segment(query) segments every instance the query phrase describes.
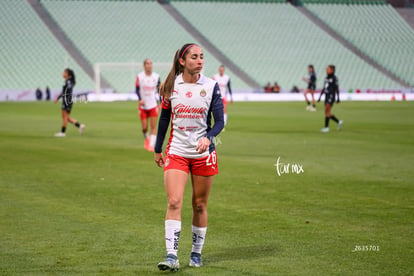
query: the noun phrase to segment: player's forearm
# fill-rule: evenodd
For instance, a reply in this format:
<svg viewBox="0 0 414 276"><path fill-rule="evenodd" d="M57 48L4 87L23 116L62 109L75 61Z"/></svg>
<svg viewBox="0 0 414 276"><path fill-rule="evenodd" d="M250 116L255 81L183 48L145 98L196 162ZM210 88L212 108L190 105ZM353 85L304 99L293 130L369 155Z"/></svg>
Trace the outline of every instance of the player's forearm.
<svg viewBox="0 0 414 276"><path fill-rule="evenodd" d="M137 85L135 91L137 95L139 100L141 100L140 89L139 85L138 87Z"/></svg>
<svg viewBox="0 0 414 276"><path fill-rule="evenodd" d="M166 132L167 132L171 117L171 109L166 109L162 108L158 126L157 136L155 145L154 150L155 153L161 153L162 151L162 146L165 138Z"/></svg>
<svg viewBox="0 0 414 276"><path fill-rule="evenodd" d="M207 132L206 136L210 141L220 133L224 127L224 118L223 109L221 108L222 109L217 109L213 111L214 123L213 127Z"/></svg>

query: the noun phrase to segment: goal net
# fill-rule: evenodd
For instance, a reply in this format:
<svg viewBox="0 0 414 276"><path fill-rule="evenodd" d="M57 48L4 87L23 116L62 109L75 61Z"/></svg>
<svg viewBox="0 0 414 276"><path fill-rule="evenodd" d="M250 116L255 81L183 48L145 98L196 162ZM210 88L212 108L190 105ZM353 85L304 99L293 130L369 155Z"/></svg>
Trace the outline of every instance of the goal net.
<svg viewBox="0 0 414 276"><path fill-rule="evenodd" d="M139 72L143 71L143 63L131 62L117 62L105 63L94 63L94 69L95 93L99 94L102 93L135 93L135 83L136 77ZM160 75L161 81L166 77L171 68L171 63L153 62L153 66L152 70Z"/></svg>

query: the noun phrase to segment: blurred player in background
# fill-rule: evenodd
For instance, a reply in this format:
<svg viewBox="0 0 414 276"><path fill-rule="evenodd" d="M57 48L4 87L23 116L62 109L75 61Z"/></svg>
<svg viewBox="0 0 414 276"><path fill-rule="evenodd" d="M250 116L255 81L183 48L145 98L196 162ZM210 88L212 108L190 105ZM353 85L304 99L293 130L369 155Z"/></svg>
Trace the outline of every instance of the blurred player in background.
<svg viewBox="0 0 414 276"><path fill-rule="evenodd" d="M213 140L224 127L223 110L223 104L220 91L217 82L201 74L204 63L202 49L195 44L184 44L175 54L172 68L165 81L161 84L160 93L162 97L161 112L158 128L154 159L158 166L164 167L164 182L168 200L167 211L165 221L165 236L167 255L166 259L157 265L160 270L178 271L179 263L177 256L181 227L181 212L185 187L191 171L193 216L192 221L192 249L189 266L194 267L199 267L203 265L201 254L206 237L207 225L207 203L214 175L218 174L217 157ZM162 146L170 121L172 120L170 137L165 156L165 161L162 152ZM212 117L214 118L214 125L210 126Z"/></svg>
<svg viewBox="0 0 414 276"><path fill-rule="evenodd" d="M325 94L325 126L321 130L321 132L325 133L329 132L329 122L331 118L334 121L338 124L338 130L341 130L343 123L343 121L336 118L331 112L332 107L335 101L340 104L339 91L338 80L335 74L335 65L329 65L326 69L327 75L325 79L323 88L319 97L318 102L320 102L322 95Z"/></svg>
<svg viewBox="0 0 414 276"><path fill-rule="evenodd" d="M316 80L317 80L315 71L313 65L309 65L308 68L308 76L307 78L303 77L302 80L308 83L307 89L306 89L304 94L307 105L306 110L311 111L316 111L315 103L315 99L314 95L316 88ZM310 101L308 98L308 94L310 94L312 99L312 106Z"/></svg>
<svg viewBox="0 0 414 276"><path fill-rule="evenodd" d="M218 74L213 75L213 80L214 80L218 83L223 101L224 109L224 123L226 126L227 122L227 113L226 111L228 102L227 101L227 94L229 94L231 103L233 103L232 92L230 82L230 78L229 76L225 74L225 69L224 65L221 65L218 70Z"/></svg>
<svg viewBox="0 0 414 276"><path fill-rule="evenodd" d="M149 151L153 151L155 143L156 137L156 123L158 115L158 107L159 97L158 90L160 83L160 78L158 73L152 72L152 61L149 59L145 59L143 64L144 70L137 75L136 82L136 93L138 97L139 101L138 108L142 126L142 130L145 140L144 147ZM150 119L150 123L151 135L148 134L148 118Z"/></svg>
<svg viewBox="0 0 414 276"><path fill-rule="evenodd" d="M62 75L65 80L62 92L54 101L55 104L62 97L62 107L61 105L63 122L62 125L61 132L55 134L55 137L66 137L66 127L68 121L74 125L79 128L79 132L82 136L83 130L84 132L85 125L80 123L74 119L69 116L73 105L73 87L75 86L76 82L74 71L68 68L63 71Z"/></svg>

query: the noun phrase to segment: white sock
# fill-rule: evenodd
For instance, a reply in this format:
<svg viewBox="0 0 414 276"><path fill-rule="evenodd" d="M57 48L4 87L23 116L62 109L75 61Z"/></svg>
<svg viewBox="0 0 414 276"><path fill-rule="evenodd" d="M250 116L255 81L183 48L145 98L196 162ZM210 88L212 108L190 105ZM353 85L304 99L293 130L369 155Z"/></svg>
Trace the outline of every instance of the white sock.
<svg viewBox="0 0 414 276"><path fill-rule="evenodd" d="M177 256L179 240L181 231L181 221L173 220L166 220L165 223L165 236L167 255L172 254L176 256Z"/></svg>
<svg viewBox="0 0 414 276"><path fill-rule="evenodd" d="M192 247L192 252L201 254L205 240L206 236L207 227L198 227L193 225L192 228L192 240L193 238Z"/></svg>
<svg viewBox="0 0 414 276"><path fill-rule="evenodd" d="M225 112L224 117L224 124L226 127L227 121L227 115Z"/></svg>
<svg viewBox="0 0 414 276"><path fill-rule="evenodd" d="M150 136L150 146L153 147L155 146L156 139L156 135L152 134Z"/></svg>

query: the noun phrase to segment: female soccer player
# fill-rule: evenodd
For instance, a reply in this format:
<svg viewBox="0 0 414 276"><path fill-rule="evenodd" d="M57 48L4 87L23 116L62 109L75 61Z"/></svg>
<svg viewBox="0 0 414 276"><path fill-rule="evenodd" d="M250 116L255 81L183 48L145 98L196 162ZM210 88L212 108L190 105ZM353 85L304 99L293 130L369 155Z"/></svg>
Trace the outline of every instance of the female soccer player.
<svg viewBox="0 0 414 276"><path fill-rule="evenodd" d="M325 96L325 127L321 129L321 132L325 133L329 132L329 120L331 119L335 121L338 125L338 130L341 130L343 124L343 120L339 120L331 113L331 109L335 101L336 96L337 97L336 102L338 103L340 102L339 95L339 91L338 80L335 74L335 65L329 65L326 69L327 75L324 82L324 86L319 97L318 101L319 103L323 93Z"/></svg>
<svg viewBox="0 0 414 276"><path fill-rule="evenodd" d="M55 137L64 137L67 135L65 134L67 123L68 121L74 125L79 128L79 132L82 136L83 130L84 132L85 125L80 123L74 119L69 116L73 105L73 88L76 83L74 71L68 68L63 71L62 75L65 80L62 92L55 100L54 103L56 103L62 97L62 107L61 105L63 122L62 125L61 132L55 134Z"/></svg>
<svg viewBox="0 0 414 276"><path fill-rule="evenodd" d="M158 90L160 83L160 78L158 74L152 71L152 61L149 59L145 59L143 64L144 70L137 75L136 82L136 93L138 97L139 101L138 108L141 121L142 125L142 130L145 140L144 147L149 151L154 151L154 147L156 138L156 123L158 115L158 105L159 97ZM150 119L151 136L148 135L148 118Z"/></svg>
<svg viewBox="0 0 414 276"><path fill-rule="evenodd" d="M308 86L304 94L307 105L306 110L311 111L316 111L314 94L316 89L316 73L315 73L313 65L309 65L308 68L308 78L303 77L302 80L306 82L307 82ZM310 94L312 99L312 107L310 101L308 98L308 94Z"/></svg>
<svg viewBox="0 0 414 276"><path fill-rule="evenodd" d="M158 264L158 269L176 271L180 268L177 254L181 229L181 213L184 190L191 171L193 216L192 221L192 249L189 266L198 267L203 265L201 254L207 231L207 203L214 175L218 174L217 157L213 140L224 127L223 104L220 91L217 82L201 74L204 62L202 49L197 44L185 44L175 54L172 68L165 81L161 84L160 91L162 98L161 111L156 142L154 159L158 166L164 167L164 180L168 202L165 223L165 236L167 255L166 259ZM170 137L164 159L162 152L162 146L170 120L172 120ZM211 128L212 115L214 119L214 124Z"/></svg>
<svg viewBox="0 0 414 276"><path fill-rule="evenodd" d="M213 80L217 81L221 94L223 100L224 110L224 123L226 126L227 122L227 113L226 111L228 103L227 100L227 92L230 96L231 103L233 103L232 93L231 88L230 82L230 78L229 76L225 74L225 69L224 65L221 65L218 70L218 74L213 75Z"/></svg>

